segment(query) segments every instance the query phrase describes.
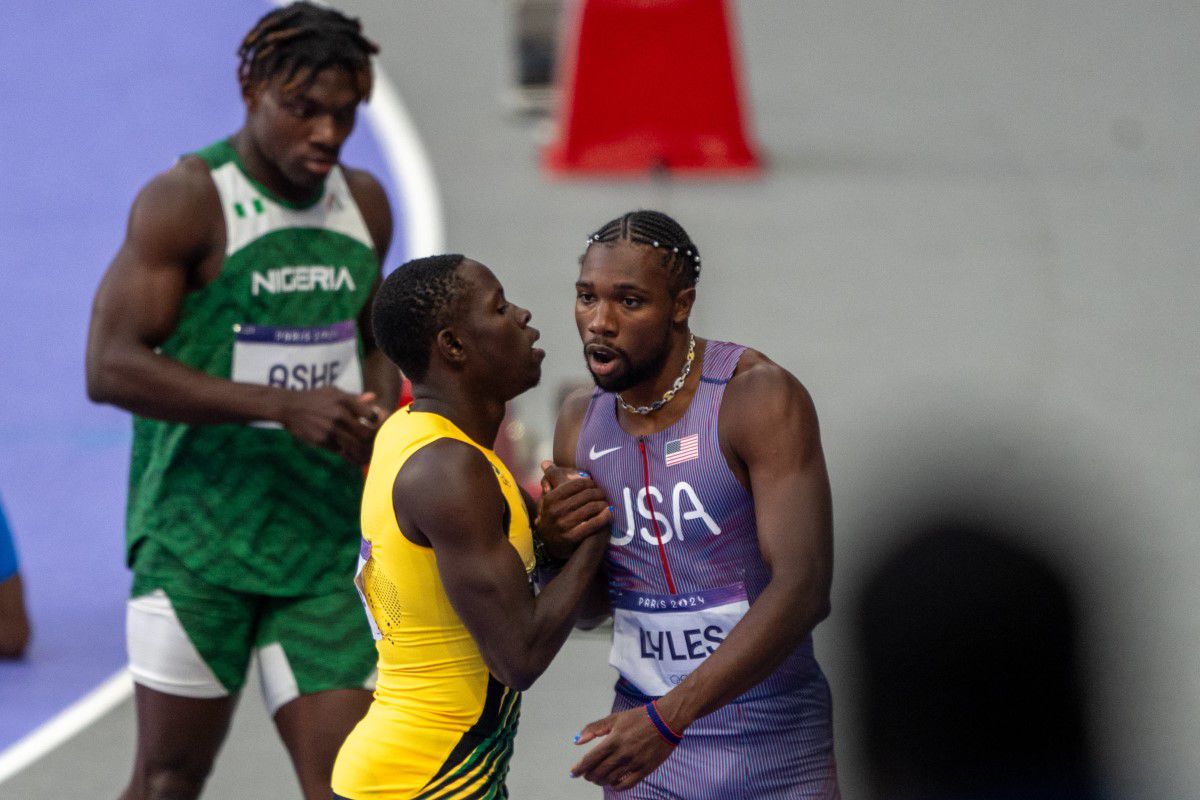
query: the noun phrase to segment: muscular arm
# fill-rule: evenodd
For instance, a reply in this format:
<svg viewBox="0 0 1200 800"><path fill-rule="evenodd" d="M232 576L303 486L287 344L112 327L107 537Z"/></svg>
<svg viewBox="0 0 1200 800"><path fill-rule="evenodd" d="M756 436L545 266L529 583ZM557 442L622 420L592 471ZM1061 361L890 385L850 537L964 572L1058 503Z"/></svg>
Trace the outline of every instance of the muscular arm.
<svg viewBox="0 0 1200 800"><path fill-rule="evenodd" d="M490 464L476 448L454 440L438 440L414 454L402 468L393 487L394 508L402 530L416 531L434 550L440 576L452 604L476 642L491 673L505 685L524 691L546 668L570 632L580 600L604 552L606 540L596 535L580 544L556 578L534 598L523 563L503 530L505 502Z"/></svg>
<svg viewBox="0 0 1200 800"><path fill-rule="evenodd" d="M576 456L579 435L590 400L592 391L589 387L572 393L564 404L556 424L553 446L553 458L556 466L577 471ZM588 631L612 614L608 596L608 581L606 571L602 566L597 569L580 605L577 627ZM591 509L583 508L567 519L567 524L576 523L576 518Z"/></svg>
<svg viewBox="0 0 1200 800"><path fill-rule="evenodd" d="M221 218L215 189L203 165L186 158L169 171L155 178L142 190L131 209L126 238L104 276L94 301L86 354L87 392L92 401L112 404L143 416L188 424L243 423L262 420L278 421L301 440L338 450L357 461L372 431L357 420L373 416L371 404L332 387L300 392L275 387L239 383L205 374L155 351L174 332L186 292L203 284L202 267L212 259L220 259Z"/></svg>
<svg viewBox="0 0 1200 800"><path fill-rule="evenodd" d="M371 312L376 292L381 281L381 276L376 281L358 320L358 327L363 339L364 349L363 375L365 388L376 395L377 402L386 410L394 409L398 400L400 385L400 374L398 369L378 348L374 339L371 321ZM393 218L386 194L377 180L365 171L348 168L345 171L348 185L366 223L379 259L381 270L385 264L393 234Z"/></svg>
<svg viewBox="0 0 1200 800"><path fill-rule="evenodd" d="M576 469L576 454L579 435L590 399L591 387L570 393L563 406L556 423L553 444L553 453L555 465Z"/></svg>
<svg viewBox="0 0 1200 800"><path fill-rule="evenodd" d="M186 290L197 282L201 263L212 255L220 240L215 228L219 223L216 189L199 169L183 162L151 181L138 195L130 213L126 238L104 276L94 300L86 354L87 391L93 401L113 404L143 416L186 423L215 423L281 419L285 391L277 388L234 384L183 365L154 351L174 332Z"/></svg>
<svg viewBox="0 0 1200 800"><path fill-rule="evenodd" d="M830 491L814 405L805 388L786 371L757 354L750 355L755 362L729 382L719 423L736 465L747 482L754 498L760 548L771 575L768 585L718 649L682 683L657 702L665 719L680 731L700 716L723 706L767 677L828 613L832 566L832 520ZM762 419L773 420L770 426L760 425Z"/></svg>

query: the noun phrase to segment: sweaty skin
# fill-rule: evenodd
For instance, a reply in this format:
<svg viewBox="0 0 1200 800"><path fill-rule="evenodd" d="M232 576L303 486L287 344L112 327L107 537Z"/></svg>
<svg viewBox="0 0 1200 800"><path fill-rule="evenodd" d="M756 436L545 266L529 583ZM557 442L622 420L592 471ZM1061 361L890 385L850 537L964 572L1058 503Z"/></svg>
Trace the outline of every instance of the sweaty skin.
<svg viewBox="0 0 1200 800"><path fill-rule="evenodd" d="M795 377L760 353L747 350L726 389L718 420L718 437L723 456L737 479L753 495L760 550L772 576L768 585L718 649L674 689L657 701L657 708L672 731L684 732L693 721L723 706L767 677L828 613L832 567L832 520L830 491L814 405L807 391ZM650 248L619 240L615 245L591 246L584 259L577 288L576 320L591 366L607 372L603 379L614 382L638 360L653 357L645 343L655 341L664 326L669 328L669 353L657 375L622 392L626 402L640 406L659 398L679 373L687 351L687 322L696 293L693 287L671 295L659 254ZM583 727L578 744L601 740L572 770L573 775L621 791L632 787L666 760L673 750L640 707L608 716ZM620 426L633 437L660 431L682 417L699 384L705 341L697 338L697 362L677 397L657 412L644 416L618 411ZM558 467L573 467L580 428L590 392L580 392L565 403L556 428L554 455ZM594 587L586 617L602 609L602 587ZM611 367L592 358L597 348ZM558 507L543 509L545 515L559 514Z"/></svg>

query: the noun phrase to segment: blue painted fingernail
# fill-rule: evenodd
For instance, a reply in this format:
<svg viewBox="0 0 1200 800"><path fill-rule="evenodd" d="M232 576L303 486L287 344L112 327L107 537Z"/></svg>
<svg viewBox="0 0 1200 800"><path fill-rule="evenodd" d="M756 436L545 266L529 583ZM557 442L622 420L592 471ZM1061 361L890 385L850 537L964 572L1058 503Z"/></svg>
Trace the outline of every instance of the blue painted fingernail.
<svg viewBox="0 0 1200 800"><path fill-rule="evenodd" d="M579 475L586 478L590 477L590 475L588 472L580 470Z"/></svg>
<svg viewBox="0 0 1200 800"><path fill-rule="evenodd" d="M578 743L581 737L581 733L578 733L573 736L573 741L574 743Z"/></svg>
<svg viewBox="0 0 1200 800"><path fill-rule="evenodd" d="M615 507L611 505L607 507L611 514L612 513L615 514Z"/></svg>

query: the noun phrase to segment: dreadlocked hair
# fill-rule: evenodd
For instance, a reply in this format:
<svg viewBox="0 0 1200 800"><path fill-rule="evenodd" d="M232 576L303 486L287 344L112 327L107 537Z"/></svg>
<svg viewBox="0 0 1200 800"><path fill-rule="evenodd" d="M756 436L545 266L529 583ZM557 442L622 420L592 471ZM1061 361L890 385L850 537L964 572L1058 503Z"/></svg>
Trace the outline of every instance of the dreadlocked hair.
<svg viewBox="0 0 1200 800"><path fill-rule="evenodd" d="M467 284L456 272L466 257L460 254L446 254L413 259L396 269L381 284L372 307L372 328L377 344L384 354L404 372L410 380L422 381L428 370L431 350L438 333L452 321Z"/></svg>
<svg viewBox="0 0 1200 800"><path fill-rule="evenodd" d="M354 78L357 91L364 100L369 97L373 83L370 56L378 52L378 46L363 35L360 20L346 16L336 10L302 1L276 9L263 16L243 40L237 51L239 59L238 78L243 91L265 79L282 78L281 91L288 93L305 90L322 70L336 66L346 68Z"/></svg>
<svg viewBox="0 0 1200 800"><path fill-rule="evenodd" d="M663 250L662 265L668 271L670 289L673 294L696 285L701 271L701 258L697 247L680 224L667 214L652 210L637 210L623 215L608 222L588 237L587 246L597 243L613 243L621 239Z"/></svg>

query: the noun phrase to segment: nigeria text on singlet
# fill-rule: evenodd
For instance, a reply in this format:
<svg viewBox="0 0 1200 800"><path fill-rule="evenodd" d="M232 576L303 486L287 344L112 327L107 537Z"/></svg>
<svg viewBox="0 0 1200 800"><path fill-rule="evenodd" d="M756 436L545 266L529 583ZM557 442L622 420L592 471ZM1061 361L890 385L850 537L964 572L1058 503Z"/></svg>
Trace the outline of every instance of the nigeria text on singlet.
<svg viewBox="0 0 1200 800"><path fill-rule="evenodd" d="M227 236L220 273L211 283L184 296L176 329L158 350L165 356L215 377L301 389L333 384L348 391L362 391L362 342L356 324L380 269L369 232L340 167L330 172L318 196L302 206L278 198L246 173L229 141L221 141L196 153L207 165L218 193ZM135 417L127 519L128 556L143 545L174 559L209 582L242 591L278 595L320 593L347 579L358 543L357 518L362 472L332 452L301 442L279 427L235 424L192 425Z"/></svg>

